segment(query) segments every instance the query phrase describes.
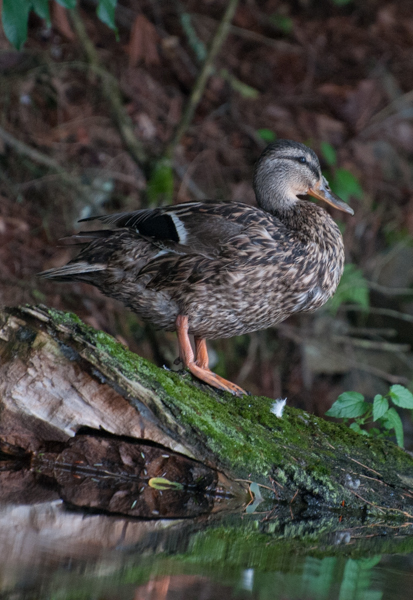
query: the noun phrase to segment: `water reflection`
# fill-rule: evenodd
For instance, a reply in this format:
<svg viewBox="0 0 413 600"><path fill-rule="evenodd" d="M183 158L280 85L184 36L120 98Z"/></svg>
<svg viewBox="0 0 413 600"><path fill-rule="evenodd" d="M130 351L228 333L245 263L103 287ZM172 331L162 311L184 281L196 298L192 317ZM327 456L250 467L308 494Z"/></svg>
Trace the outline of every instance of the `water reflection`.
<svg viewBox="0 0 413 600"><path fill-rule="evenodd" d="M413 523L389 523L364 511L354 514L343 508L338 512L323 510L318 504L282 503L253 491L257 500L248 506L244 488L227 480L223 475L185 457L168 453L157 447L102 437L79 435L63 447L57 447L31 457L21 456L15 461L3 460L0 471L0 599L24 600L32 598L118 600L228 600L232 599L283 600L395 600L409 598L412 584Z"/></svg>
<svg viewBox="0 0 413 600"><path fill-rule="evenodd" d="M374 545L360 552L353 542L336 544L331 533L320 542L320 535L311 537L309 528L299 530L299 524L285 523L271 527L258 515L219 518L212 516L190 520L167 520L147 521L70 511L60 500L35 504L0 505L0 597L16 600L36 598L119 600L220 600L240 599L277 600L391 600L409 598L413 583L412 554L398 555L379 555L372 553ZM399 538L400 549L411 550L413 545L410 537ZM361 531L348 528L347 533L350 538ZM381 538L376 529L374 536ZM399 536L404 532L401 526Z"/></svg>

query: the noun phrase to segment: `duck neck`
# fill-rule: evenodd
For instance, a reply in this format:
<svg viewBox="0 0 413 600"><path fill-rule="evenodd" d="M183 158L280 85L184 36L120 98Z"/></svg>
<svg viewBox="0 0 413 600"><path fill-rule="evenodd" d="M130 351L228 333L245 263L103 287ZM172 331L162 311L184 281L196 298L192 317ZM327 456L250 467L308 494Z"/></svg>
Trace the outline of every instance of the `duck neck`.
<svg viewBox="0 0 413 600"><path fill-rule="evenodd" d="M336 238L337 236L341 237L340 233L336 224L329 214L321 207L308 200L304 200L296 198L295 202L286 206L277 204L275 208L273 204L268 211L261 204L261 208L269 212L280 221L291 231L295 231L300 238L308 241L315 242L324 246L328 240Z"/></svg>
<svg viewBox="0 0 413 600"><path fill-rule="evenodd" d="M260 186L254 186L257 203L260 208L276 217L287 226L295 230L299 224L301 211L300 206L302 202L293 194L289 193L279 183L275 184L272 179L269 183L271 184L271 189L267 186L265 190Z"/></svg>
<svg viewBox="0 0 413 600"><path fill-rule="evenodd" d="M283 169L269 169L265 163L261 165L258 164L254 177L253 186L257 201L258 206L265 211L277 216L282 221L294 212L294 208L298 201L297 197L285 183L286 179Z"/></svg>

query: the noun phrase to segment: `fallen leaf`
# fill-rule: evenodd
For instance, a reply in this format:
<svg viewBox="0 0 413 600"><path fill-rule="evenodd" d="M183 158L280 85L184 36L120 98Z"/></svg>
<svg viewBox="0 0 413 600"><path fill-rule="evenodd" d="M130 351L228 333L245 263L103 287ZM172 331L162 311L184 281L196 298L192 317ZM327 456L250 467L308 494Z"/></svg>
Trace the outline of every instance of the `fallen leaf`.
<svg viewBox="0 0 413 600"><path fill-rule="evenodd" d="M155 26L142 14L139 14L136 18L132 27L130 41L126 52L129 54L129 65L132 67L136 66L140 61L144 61L146 66L157 65L161 64L157 48L158 36Z"/></svg>
<svg viewBox="0 0 413 600"><path fill-rule="evenodd" d="M52 5L52 23L53 27L59 31L63 36L72 41L75 39L75 35L71 27L68 17L66 8L61 5L55 0Z"/></svg>

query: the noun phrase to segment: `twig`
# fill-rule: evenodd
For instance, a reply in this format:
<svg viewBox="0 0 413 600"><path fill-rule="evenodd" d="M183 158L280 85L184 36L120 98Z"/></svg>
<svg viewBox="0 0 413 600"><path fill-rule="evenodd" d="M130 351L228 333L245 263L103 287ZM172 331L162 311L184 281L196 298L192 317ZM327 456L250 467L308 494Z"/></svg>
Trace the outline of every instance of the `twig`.
<svg viewBox="0 0 413 600"><path fill-rule="evenodd" d="M76 189L78 193L89 201L89 196L87 188L83 185L81 183L78 178L70 174L52 158L19 140L0 126L0 137L3 141L14 149L18 153L27 157L34 162L54 170L66 184Z"/></svg>
<svg viewBox="0 0 413 600"><path fill-rule="evenodd" d="M34 162L40 164L56 171L60 171L67 175L66 171L53 159L19 140L2 128L0 126L0 138L20 154L24 155L31 159Z"/></svg>
<svg viewBox="0 0 413 600"><path fill-rule="evenodd" d="M400 509L392 508L388 508L384 509L386 510L399 513L402 514L407 517L412 519L413 517L413 515L412 515L409 513Z"/></svg>
<svg viewBox="0 0 413 600"><path fill-rule="evenodd" d="M367 281L368 287L384 295L389 296L398 296L413 295L413 288L404 288L392 287L384 286L372 281Z"/></svg>
<svg viewBox="0 0 413 600"><path fill-rule="evenodd" d="M197 106L200 101L209 77L213 68L213 63L225 40L228 34L230 24L238 4L238 0L230 0L223 17L219 25L209 48L206 59L196 80L189 99L172 141L169 145L166 152L166 156L171 156L174 150L187 130L192 120Z"/></svg>
<svg viewBox="0 0 413 600"><path fill-rule="evenodd" d="M372 506L378 510L382 512L385 512L384 508L380 507L377 505L373 503L368 501L352 490L348 490L361 500L366 503ZM401 510L400 512L402 512Z"/></svg>
<svg viewBox="0 0 413 600"><path fill-rule="evenodd" d="M90 168L84 169L85 174L90 174L95 177L103 177L113 179L126 184L140 191L145 187L142 180L137 178L133 175L128 175L124 173L116 171L111 170L109 166L106 166L102 168Z"/></svg>
<svg viewBox="0 0 413 600"><path fill-rule="evenodd" d="M367 478L367 479L378 482L381 484L386 485L384 486L390 487L389 484L388 484L383 481L379 479L364 475L365 474L357 473L353 473L359 477Z"/></svg>
<svg viewBox="0 0 413 600"><path fill-rule="evenodd" d="M395 376L380 369L364 363L361 363L356 360L351 359L341 353L335 352L330 350L329 354L336 357L340 357L341 361L345 360L348 369L355 369L375 375L393 384L402 384L407 385L409 382L408 378L401 376ZM292 327L283 323L276 326L276 328L280 333L298 344L304 344L311 343L316 346L314 339L303 336ZM357 304L353 306L360 308Z"/></svg>
<svg viewBox="0 0 413 600"><path fill-rule="evenodd" d="M192 179L187 176L187 174L189 167L185 168L183 165L177 164L175 160L173 167L176 173L185 184L186 186L197 200L201 200L205 199L206 195Z"/></svg>
<svg viewBox="0 0 413 600"><path fill-rule="evenodd" d="M254 332L250 337L249 348L248 346L247 356L237 376L236 375L236 380L240 385L246 379L253 368L259 346L259 336Z"/></svg>
<svg viewBox="0 0 413 600"><path fill-rule="evenodd" d="M348 457L349 459L366 469L372 472L373 472L379 476L382 477L382 476L380 473L373 469L365 465L353 458L352 457Z"/></svg>
<svg viewBox="0 0 413 600"><path fill-rule="evenodd" d="M349 336L339 335L333 335L331 340L341 343L349 344L352 346L361 348L369 350L378 350L388 352L408 352L411 348L411 344L400 344L382 341L366 340L361 338L357 338Z"/></svg>
<svg viewBox="0 0 413 600"><path fill-rule="evenodd" d="M271 482L276 484L277 485L281 488L284 489L284 486L277 481L272 477L270 476L269 478Z"/></svg>
<svg viewBox="0 0 413 600"><path fill-rule="evenodd" d="M291 504L293 503L295 499L299 492L298 488L291 500L290 503Z"/></svg>
<svg viewBox="0 0 413 600"><path fill-rule="evenodd" d="M358 135L360 138L367 137L385 124L389 119L400 116L399 113L407 106L413 103L413 91L410 91L395 99L387 106L372 117L369 123Z"/></svg>
<svg viewBox="0 0 413 600"><path fill-rule="evenodd" d="M350 326L345 328L346 333L350 335L354 334L358 335L362 335L372 337L376 336L387 337L395 337L397 334L397 330L392 328L385 328L363 327L352 327Z"/></svg>
<svg viewBox="0 0 413 600"><path fill-rule="evenodd" d="M367 309L358 305L341 305L340 310L352 311L357 312L362 312L366 314L375 314L392 317L401 320L413 323L413 315L411 315L397 311L393 309L371 307Z"/></svg>
<svg viewBox="0 0 413 600"><path fill-rule="evenodd" d="M92 68L94 73L98 73L101 77L103 93L111 108L112 114L117 126L122 139L131 156L140 167L145 166L148 162L148 157L143 147L135 135L132 121L124 108L117 82L102 66L96 49L88 35L83 21L76 9L73 9L69 12L71 21L89 64Z"/></svg>
<svg viewBox="0 0 413 600"><path fill-rule="evenodd" d="M303 48L288 42L271 38L251 30L231 25L229 27L229 33L233 35L271 47L275 49L279 52L285 52L291 54L300 54L304 52ZM191 17L195 17L195 19L208 21L215 24L217 21L209 16L197 13L191 13Z"/></svg>
<svg viewBox="0 0 413 600"><path fill-rule="evenodd" d="M234 479L234 481L239 482L245 482L250 484L255 483L251 480L243 479L237 478L239 479ZM267 486L263 484L257 483L258 486L271 491L272 492L274 492L274 489Z"/></svg>

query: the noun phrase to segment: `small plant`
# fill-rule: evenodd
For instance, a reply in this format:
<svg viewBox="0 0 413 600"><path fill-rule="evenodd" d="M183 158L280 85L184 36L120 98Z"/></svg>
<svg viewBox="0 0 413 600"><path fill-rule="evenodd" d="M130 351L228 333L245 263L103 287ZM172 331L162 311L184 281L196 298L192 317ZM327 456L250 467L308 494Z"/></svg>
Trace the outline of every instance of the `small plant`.
<svg viewBox="0 0 413 600"><path fill-rule="evenodd" d="M258 129L256 132L257 136L265 142L270 143L276 140L276 135L271 129L265 128L261 128L263 129Z"/></svg>
<svg viewBox="0 0 413 600"><path fill-rule="evenodd" d="M350 263L344 266L343 274L336 292L334 296L329 300L328 307L331 313L335 315L342 304L346 303L357 304L368 311L370 303L369 300L369 291L368 284L361 271L354 264Z"/></svg>
<svg viewBox="0 0 413 600"><path fill-rule="evenodd" d="M231 88L240 94L244 98L251 99L255 99L259 97L259 91L251 86L243 82L237 78L226 69L221 69L218 74L226 81L230 84Z"/></svg>
<svg viewBox="0 0 413 600"><path fill-rule="evenodd" d="M151 206L171 203L174 189L174 178L170 159L165 158L160 158L153 168L147 186L147 193L149 202Z"/></svg>
<svg viewBox="0 0 413 600"><path fill-rule="evenodd" d="M203 42L198 36L193 26L190 14L184 12L181 16L181 24L184 31L186 35L188 42L196 56L197 60L202 64L205 60L207 56L207 47Z"/></svg>
<svg viewBox="0 0 413 600"><path fill-rule="evenodd" d="M391 403L401 408L413 409L413 394L406 388L397 384L390 387L389 392L384 396L379 394L374 397L373 403L366 402L363 395L357 392L346 392L340 395L338 399L326 413L327 416L341 418L346 425L351 419L355 419L348 427L361 435L383 438L394 434L398 444L402 449L404 446L404 439L402 422L400 417L395 408L389 404ZM371 423L375 423L377 425L368 429L362 428Z"/></svg>
<svg viewBox="0 0 413 600"><path fill-rule="evenodd" d="M49 28L51 25L51 21L49 7L49 0L3 0L1 15L2 24L5 35L14 47L20 50L27 38L29 13L32 11L45 21ZM115 22L115 8L118 0L98 0L96 10L99 19L117 33ZM55 0L66 9L72 9L76 7L77 0Z"/></svg>
<svg viewBox="0 0 413 600"><path fill-rule="evenodd" d="M336 152L333 146L327 142L321 142L320 147L321 153L329 168L326 177L331 187L332 191L338 195L343 201L348 202L350 197L361 198L363 192L360 184L357 178L347 169L337 167L337 159Z"/></svg>
<svg viewBox="0 0 413 600"><path fill-rule="evenodd" d="M270 17L271 23L281 32L287 36L293 29L294 24L292 19L286 15L280 14L275 14Z"/></svg>

